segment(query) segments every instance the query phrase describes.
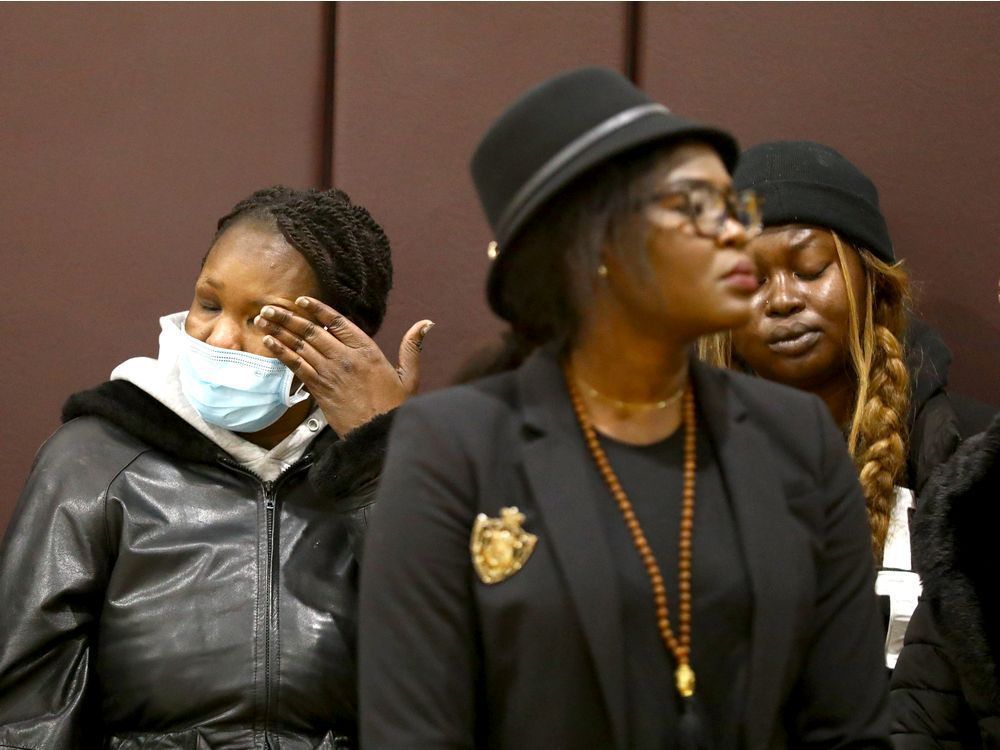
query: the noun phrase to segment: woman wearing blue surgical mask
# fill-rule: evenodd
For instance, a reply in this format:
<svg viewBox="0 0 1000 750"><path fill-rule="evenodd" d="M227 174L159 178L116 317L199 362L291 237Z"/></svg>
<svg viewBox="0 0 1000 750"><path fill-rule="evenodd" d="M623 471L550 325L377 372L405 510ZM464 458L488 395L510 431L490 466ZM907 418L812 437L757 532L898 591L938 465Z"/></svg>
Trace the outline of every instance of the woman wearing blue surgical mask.
<svg viewBox="0 0 1000 750"><path fill-rule="evenodd" d="M40 450L0 553L0 747L82 749L281 747L290 750L356 747L355 645L358 554L392 412L417 386L418 349L431 321L417 322L403 338L398 369L389 364L372 339L384 316L392 274L388 239L368 212L339 191L295 191L278 187L256 192L223 218L198 276L189 311L162 317L159 357L127 360L99 388L72 396L64 410L65 425Z"/></svg>

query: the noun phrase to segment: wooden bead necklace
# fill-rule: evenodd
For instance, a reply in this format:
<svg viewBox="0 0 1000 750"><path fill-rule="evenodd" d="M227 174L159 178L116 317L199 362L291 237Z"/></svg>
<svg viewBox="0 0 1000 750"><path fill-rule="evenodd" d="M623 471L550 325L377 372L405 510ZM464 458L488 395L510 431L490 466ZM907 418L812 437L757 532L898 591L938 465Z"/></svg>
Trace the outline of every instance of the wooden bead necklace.
<svg viewBox="0 0 1000 750"><path fill-rule="evenodd" d="M691 573L692 539L696 468L696 420L694 395L690 384L684 389L682 407L684 430L684 454L682 508L680 527L678 573L678 620L676 637L670 623L665 586L659 566L631 505L598 439L573 373L571 364L567 362L564 369L565 378L573 407L589 450L603 480L608 487L618 506L651 582L658 628L664 644L676 661L675 678L676 689L682 698L691 698L695 689L695 674L690 664L691 616Z"/></svg>

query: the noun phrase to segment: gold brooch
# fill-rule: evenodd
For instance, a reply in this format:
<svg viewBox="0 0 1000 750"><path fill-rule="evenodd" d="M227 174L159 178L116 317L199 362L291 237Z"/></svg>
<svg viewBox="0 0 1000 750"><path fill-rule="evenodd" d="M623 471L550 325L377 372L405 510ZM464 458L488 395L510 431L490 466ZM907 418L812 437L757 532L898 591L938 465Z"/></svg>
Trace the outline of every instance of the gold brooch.
<svg viewBox="0 0 1000 750"><path fill-rule="evenodd" d="M515 507L500 508L500 518L491 518L481 513L476 517L471 536L470 547L474 568L482 581L487 584L498 583L508 578L521 569L531 555L538 537L525 531L521 528L526 517Z"/></svg>

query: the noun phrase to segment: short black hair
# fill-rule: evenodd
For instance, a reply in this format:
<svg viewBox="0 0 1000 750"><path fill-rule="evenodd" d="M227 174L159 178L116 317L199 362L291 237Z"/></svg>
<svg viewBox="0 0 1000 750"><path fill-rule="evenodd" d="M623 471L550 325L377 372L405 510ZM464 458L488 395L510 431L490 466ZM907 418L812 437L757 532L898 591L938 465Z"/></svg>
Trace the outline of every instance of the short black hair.
<svg viewBox="0 0 1000 750"><path fill-rule="evenodd" d="M385 316L388 294L392 286L392 267L390 243L384 231L365 208L352 202L347 194L340 190L297 190L277 185L257 191L236 204L230 212L218 220L215 241L233 224L245 220L259 220L273 225L293 248L303 255L315 273L320 287L322 300L350 319L369 335L375 335Z"/></svg>

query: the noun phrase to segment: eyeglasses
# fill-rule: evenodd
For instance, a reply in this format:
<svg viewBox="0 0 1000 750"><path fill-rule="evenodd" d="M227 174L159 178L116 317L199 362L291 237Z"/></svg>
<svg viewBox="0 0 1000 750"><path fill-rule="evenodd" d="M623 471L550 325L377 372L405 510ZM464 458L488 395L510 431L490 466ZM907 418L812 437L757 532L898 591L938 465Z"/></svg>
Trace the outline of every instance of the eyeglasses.
<svg viewBox="0 0 1000 750"><path fill-rule="evenodd" d="M696 180L672 182L650 197L647 212L648 219L660 226L669 227L674 223L664 221L664 215L668 212L678 212L686 214L698 234L703 237L713 239L717 238L723 233L727 220L732 219L741 224L749 238L756 236L762 231L762 221L758 198L752 190L737 191L730 190L722 191L712 183Z"/></svg>

